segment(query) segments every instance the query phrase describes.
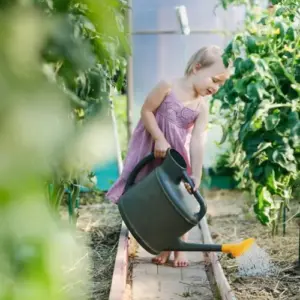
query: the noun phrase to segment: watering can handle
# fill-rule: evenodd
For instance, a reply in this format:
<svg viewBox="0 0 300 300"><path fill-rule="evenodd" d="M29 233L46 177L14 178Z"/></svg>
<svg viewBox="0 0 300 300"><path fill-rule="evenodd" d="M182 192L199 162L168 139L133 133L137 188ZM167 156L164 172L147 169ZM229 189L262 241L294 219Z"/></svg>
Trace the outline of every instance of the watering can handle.
<svg viewBox="0 0 300 300"><path fill-rule="evenodd" d="M198 214L197 215L199 220L201 220L204 216L206 214L207 208L206 203L201 195L198 190L194 191L192 193L196 199L200 206L200 210ZM194 182L193 181L187 173L185 170L183 173L183 180L188 183L191 187L193 190L194 186Z"/></svg>
<svg viewBox="0 0 300 300"><path fill-rule="evenodd" d="M130 174L126 182L126 184L123 193L125 193L135 182L135 180L140 171L149 163L155 160L155 157L153 152L145 157L138 163Z"/></svg>
<svg viewBox="0 0 300 300"><path fill-rule="evenodd" d="M155 160L155 158L154 153L151 153L145 157L138 163L130 174L127 180L123 193L124 193L133 185L134 185L136 177L143 168L149 163L150 163ZM206 213L207 209L206 204L199 191L194 191L193 194L200 206L200 210L198 214L197 214L199 221L203 218ZM193 189L194 185L193 181L187 173L185 170L183 173L183 180L189 184Z"/></svg>

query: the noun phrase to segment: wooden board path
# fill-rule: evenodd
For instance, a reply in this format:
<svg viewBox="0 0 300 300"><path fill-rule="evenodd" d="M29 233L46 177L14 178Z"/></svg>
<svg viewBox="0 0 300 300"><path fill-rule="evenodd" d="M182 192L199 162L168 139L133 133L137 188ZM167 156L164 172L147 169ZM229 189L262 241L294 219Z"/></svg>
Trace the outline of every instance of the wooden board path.
<svg viewBox="0 0 300 300"><path fill-rule="evenodd" d="M214 299L209 282L206 275L204 258L201 252L191 252L187 253L190 263L189 267L183 268L175 268L170 265L159 266L155 265L151 262L152 255L148 253L140 246L133 266L132 283L132 300L153 300L157 299L164 300L180 300L184 299L191 300L197 299L206 300L210 300ZM202 242L202 238L200 230L197 225L191 231L189 235L189 241L194 242Z"/></svg>
<svg viewBox="0 0 300 300"><path fill-rule="evenodd" d="M219 262L217 254L212 252L208 253L192 252L187 253L190 263L189 267L183 268L174 268L170 265L160 266L154 265L151 261L153 256L145 251L142 247L139 246L137 256L134 262L132 272L132 279L131 300L153 300L157 299L164 300L177 300L181 299L194 300L198 299L205 300L210 300L214 299L206 273L205 269L205 265L211 268L215 282L222 300L235 300L236 298L225 276L222 268ZM128 230L123 222L122 225L118 246L109 300L125 300L126 281L128 272ZM200 222L201 232L199 227L195 226L189 234L189 241L193 242L212 243L212 241L208 225L205 217Z"/></svg>

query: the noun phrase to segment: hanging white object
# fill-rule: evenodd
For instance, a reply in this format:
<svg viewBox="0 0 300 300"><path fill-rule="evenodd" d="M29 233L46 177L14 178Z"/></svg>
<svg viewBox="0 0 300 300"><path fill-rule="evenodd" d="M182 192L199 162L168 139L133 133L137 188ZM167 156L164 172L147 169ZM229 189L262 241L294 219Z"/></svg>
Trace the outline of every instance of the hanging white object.
<svg viewBox="0 0 300 300"><path fill-rule="evenodd" d="M190 29L188 21L187 11L185 6L183 5L175 7L178 20L180 25L181 33L185 35L189 35L190 33Z"/></svg>

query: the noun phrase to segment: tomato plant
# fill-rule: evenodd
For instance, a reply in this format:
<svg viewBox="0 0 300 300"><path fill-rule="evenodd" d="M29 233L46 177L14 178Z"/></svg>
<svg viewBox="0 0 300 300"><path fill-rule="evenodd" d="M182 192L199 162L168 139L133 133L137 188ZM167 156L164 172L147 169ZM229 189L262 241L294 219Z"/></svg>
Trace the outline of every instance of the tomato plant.
<svg viewBox="0 0 300 300"><path fill-rule="evenodd" d="M266 225L272 224L275 231L284 208L288 207L289 201L292 196L292 188L299 171L300 161L300 124L299 120L300 104L300 46L299 9L296 1L272 1L277 3L274 10L259 10L253 6L251 12L247 16L244 31L235 35L225 50L223 60L226 65L233 64L233 73L215 97L214 101L221 100L221 113L226 120L225 127L229 130L224 134L231 137L233 150L230 164L239 168L238 174L243 183L243 187L251 190L255 196L254 210L261 223Z"/></svg>

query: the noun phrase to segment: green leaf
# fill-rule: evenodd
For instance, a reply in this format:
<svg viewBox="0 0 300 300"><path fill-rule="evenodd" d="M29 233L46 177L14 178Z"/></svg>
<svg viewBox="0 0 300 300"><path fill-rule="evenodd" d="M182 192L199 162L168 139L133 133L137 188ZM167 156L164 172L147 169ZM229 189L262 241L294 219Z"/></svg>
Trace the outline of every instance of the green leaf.
<svg viewBox="0 0 300 300"><path fill-rule="evenodd" d="M275 171L272 165L273 164L268 163L264 169L265 181L265 183L268 189L274 193L276 193L277 187L277 183L275 177Z"/></svg>
<svg viewBox="0 0 300 300"><path fill-rule="evenodd" d="M280 30L279 37L284 38L285 36L285 28L284 24L280 22L276 22L275 24L275 28L276 28Z"/></svg>
<svg viewBox="0 0 300 300"><path fill-rule="evenodd" d="M224 53L229 56L232 55L233 45L231 41L226 48L225 47Z"/></svg>
<svg viewBox="0 0 300 300"><path fill-rule="evenodd" d="M256 82L252 82L248 85L247 90L247 95L252 101L259 100L261 99L260 90L259 92L260 87L259 84L255 83Z"/></svg>
<svg viewBox="0 0 300 300"><path fill-rule="evenodd" d="M228 128L227 128L222 124L221 123L222 133L222 137L219 143L217 144L221 145L226 141L228 134L229 131Z"/></svg>
<svg viewBox="0 0 300 300"><path fill-rule="evenodd" d="M286 33L286 39L290 41L294 41L295 39L295 32L293 27L289 27Z"/></svg>
<svg viewBox="0 0 300 300"><path fill-rule="evenodd" d="M213 95L213 100L219 100L224 101L225 98L227 94L225 89L223 85L218 91L217 93Z"/></svg>
<svg viewBox="0 0 300 300"><path fill-rule="evenodd" d="M232 105L236 104L238 99L238 94L235 89L232 89L227 95L227 101Z"/></svg>
<svg viewBox="0 0 300 300"><path fill-rule="evenodd" d="M271 0L271 3L274 5L278 4L282 1L280 0Z"/></svg>
<svg viewBox="0 0 300 300"><path fill-rule="evenodd" d="M275 205L272 197L270 193L267 189L267 188L260 185L256 188L255 194L256 192L256 203L254 206L254 210L257 216L261 223L265 225L269 223L271 219L270 214L270 208Z"/></svg>
<svg viewBox="0 0 300 300"><path fill-rule="evenodd" d="M87 96L94 99L98 99L101 92L106 92L106 80L105 76L102 71L98 69L91 69L87 74L89 89Z"/></svg>
<svg viewBox="0 0 300 300"><path fill-rule="evenodd" d="M243 123L239 132L239 141L242 142L246 139L245 138L250 131L251 131L250 122L248 121L244 123L244 125Z"/></svg>
<svg viewBox="0 0 300 300"><path fill-rule="evenodd" d="M248 48L246 48L249 54L257 53L259 48L258 48L256 40L253 36L247 36L246 39L246 47Z"/></svg>
<svg viewBox="0 0 300 300"><path fill-rule="evenodd" d="M296 65L295 68L295 80L298 82L296 83L300 83L300 65Z"/></svg>
<svg viewBox="0 0 300 300"><path fill-rule="evenodd" d="M264 174L264 170L263 167L256 167L251 171L253 171L252 174L253 179L255 182L259 182L260 183L262 179L262 175Z"/></svg>
<svg viewBox="0 0 300 300"><path fill-rule="evenodd" d="M288 116L288 126L291 130L298 125L300 120L299 119L299 113L295 111L291 111Z"/></svg>
<svg viewBox="0 0 300 300"><path fill-rule="evenodd" d="M252 118L254 115L256 111L257 107L256 103L251 102L247 102L249 103L246 103L244 111L245 116L247 120L252 119Z"/></svg>
<svg viewBox="0 0 300 300"><path fill-rule="evenodd" d="M279 132L273 131L265 131L263 134L263 136L264 140L270 142L275 146L284 144L283 138L282 136L277 133Z"/></svg>
<svg viewBox="0 0 300 300"><path fill-rule="evenodd" d="M229 66L230 58L228 54L224 54L222 57L223 63L226 68L230 67Z"/></svg>
<svg viewBox="0 0 300 300"><path fill-rule="evenodd" d="M243 78L239 79L238 78L235 82L235 89L238 94L242 96L245 96L247 93L247 89L249 85L249 81L250 83L252 79L248 77L243 76ZM241 100L248 102L249 102L249 98L247 97L245 97Z"/></svg>
<svg viewBox="0 0 300 300"><path fill-rule="evenodd" d="M265 119L265 126L266 130L270 131L271 130L275 129L278 124L279 124L280 120L280 111L278 110L274 110L274 112Z"/></svg>
<svg viewBox="0 0 300 300"><path fill-rule="evenodd" d="M293 128L291 132L290 139L290 140L292 143L295 150L296 152L297 148L300 148L300 123L299 123L294 127Z"/></svg>
<svg viewBox="0 0 300 300"><path fill-rule="evenodd" d="M268 225L270 222L270 218L268 210L264 209L259 209L259 204L257 201L256 204L254 206L254 211L258 220L264 225Z"/></svg>
<svg viewBox="0 0 300 300"><path fill-rule="evenodd" d="M251 60L253 59L248 58L247 59L243 61L242 66L242 72L249 72L249 73L253 71L255 69L255 65L253 61Z"/></svg>
<svg viewBox="0 0 300 300"><path fill-rule="evenodd" d="M234 87L233 81L230 77L225 83L224 87L226 91L227 92L231 92Z"/></svg>
<svg viewBox="0 0 300 300"><path fill-rule="evenodd" d="M253 131L255 131L261 129L263 125L263 123L267 117L270 103L268 100L264 100L259 104L258 108L255 113L251 121L251 127Z"/></svg>
<svg viewBox="0 0 300 300"><path fill-rule="evenodd" d="M273 201L272 197L270 193L267 189L266 187L261 187L263 188L259 189L259 193L257 194L258 200L260 204L263 204L263 206L267 206L271 207L273 205Z"/></svg>
<svg viewBox="0 0 300 300"><path fill-rule="evenodd" d="M273 151L271 157L272 161L280 166L289 172L296 173L297 171L297 167L295 163L292 159L293 158L293 154L288 152L288 144L285 148L281 147L279 147Z"/></svg>
<svg viewBox="0 0 300 300"><path fill-rule="evenodd" d="M226 10L228 6L228 0L220 0L223 8L224 9Z"/></svg>
<svg viewBox="0 0 300 300"><path fill-rule="evenodd" d="M280 7L276 10L275 15L277 16L281 16L286 12L286 8L282 7Z"/></svg>
<svg viewBox="0 0 300 300"><path fill-rule="evenodd" d="M53 7L56 11L61 13L62 12L67 12L70 4L71 0L53 0Z"/></svg>
<svg viewBox="0 0 300 300"><path fill-rule="evenodd" d="M242 74L242 69L243 59L239 57L234 61L235 75L235 76L240 77Z"/></svg>
<svg viewBox="0 0 300 300"><path fill-rule="evenodd" d="M264 141L263 137L261 133L262 132L256 132L254 133L249 133L243 141L241 141L243 146L243 149L246 153L248 159L252 158L259 149L259 147Z"/></svg>
<svg viewBox="0 0 300 300"><path fill-rule="evenodd" d="M258 23L259 24L266 25L267 23L268 17L262 17Z"/></svg>
<svg viewBox="0 0 300 300"><path fill-rule="evenodd" d="M272 143L268 142L260 142L262 143L258 144L257 149L258 150L254 152L252 157L255 157L259 155L259 154L272 146ZM255 145L257 145L256 142ZM259 139L258 141L260 141Z"/></svg>

